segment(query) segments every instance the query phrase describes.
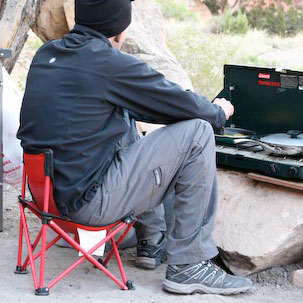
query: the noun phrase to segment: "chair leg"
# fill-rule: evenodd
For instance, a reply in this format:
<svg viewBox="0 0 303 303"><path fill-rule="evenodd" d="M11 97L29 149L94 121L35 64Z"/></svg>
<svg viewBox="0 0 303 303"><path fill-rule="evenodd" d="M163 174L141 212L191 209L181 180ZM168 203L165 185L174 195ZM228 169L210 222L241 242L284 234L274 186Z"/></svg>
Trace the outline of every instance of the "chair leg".
<svg viewBox="0 0 303 303"><path fill-rule="evenodd" d="M75 241L62 230L55 222L51 221L50 222L50 227L56 232L64 238L70 245L83 254L83 256L78 259L78 260L65 270L56 278L52 281L51 282L48 286L49 289L53 287L57 282L63 278L70 272L83 262L86 260L90 261L90 262L102 271L119 286L124 290L128 289L125 283L120 281L108 270L103 266L96 260L91 255L95 250L101 246L104 240L104 244L109 238L109 236L108 236L101 242L93 248L88 251L86 251ZM120 230L124 228L122 226L117 228L117 229L112 236L113 236L120 231Z"/></svg>
<svg viewBox="0 0 303 303"><path fill-rule="evenodd" d="M113 249L116 259L119 269L123 283L126 285L127 281L124 269L119 252L118 253L118 249L115 241L112 237L111 240L111 241Z"/></svg>
<svg viewBox="0 0 303 303"><path fill-rule="evenodd" d="M122 242L133 225L133 223L131 224L129 224L122 235L121 235L116 244L118 248ZM105 260L104 259L104 264L107 265L107 264L111 258L114 253L113 247L110 252L108 254Z"/></svg>
<svg viewBox="0 0 303 303"><path fill-rule="evenodd" d="M127 226L122 236L119 238L117 244L114 239L115 238L112 238L110 239L112 244L112 250L109 255L109 258L111 258L112 254L115 254L116 259L119 269L123 283L125 284L128 290L134 290L135 288L131 280L127 280L126 277L125 271L123 265L118 249L119 246L129 231L132 226L132 224L131 224ZM109 260L107 257L106 261L106 265Z"/></svg>
<svg viewBox="0 0 303 303"><path fill-rule="evenodd" d="M32 246L33 254L40 240L42 232L41 228L40 231L35 240L33 245ZM25 270L29 264L29 257L28 255L24 262L22 266L22 270ZM34 260L36 260L35 256L33 256Z"/></svg>
<svg viewBox="0 0 303 303"><path fill-rule="evenodd" d="M22 223L23 228L27 245L29 258L30 260L30 264L33 278L35 290L36 289L38 288L38 281L37 276L36 269L33 257L33 252L28 229L25 215L23 206L20 206L20 211Z"/></svg>
<svg viewBox="0 0 303 303"><path fill-rule="evenodd" d="M40 267L40 280L39 287L40 288L36 289L35 295L44 296L49 295L49 289L46 287L44 287L45 266L45 261L46 251L47 247L46 242L47 229L48 225L47 223L43 223L42 230L42 237L41 248Z"/></svg>
<svg viewBox="0 0 303 303"><path fill-rule="evenodd" d="M24 214L24 209L23 205L19 204L20 210L20 215L19 232L19 236L18 251L18 255L17 264L16 268L14 272L16 274L26 274L28 273L25 267L23 270L22 265L22 254L23 236L23 224L21 216L21 210Z"/></svg>

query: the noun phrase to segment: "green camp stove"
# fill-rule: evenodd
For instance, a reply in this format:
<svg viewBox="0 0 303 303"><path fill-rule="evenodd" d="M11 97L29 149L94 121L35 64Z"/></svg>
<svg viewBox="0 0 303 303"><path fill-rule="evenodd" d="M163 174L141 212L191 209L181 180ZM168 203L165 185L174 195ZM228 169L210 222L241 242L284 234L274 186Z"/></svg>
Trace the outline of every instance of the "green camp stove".
<svg viewBox="0 0 303 303"><path fill-rule="evenodd" d="M224 65L224 88L218 97L223 97L231 101L235 108L235 113L226 124L227 129L243 129L253 132L254 136L242 144L237 137L224 140L224 136L219 136L222 130L216 130L216 145L218 165L240 168L250 172L259 172L269 176L287 179L303 179L303 72L243 66ZM262 138L279 138L281 137L286 139L275 146L275 142L269 142L269 148L262 142ZM292 154L292 150L296 150L296 154Z"/></svg>

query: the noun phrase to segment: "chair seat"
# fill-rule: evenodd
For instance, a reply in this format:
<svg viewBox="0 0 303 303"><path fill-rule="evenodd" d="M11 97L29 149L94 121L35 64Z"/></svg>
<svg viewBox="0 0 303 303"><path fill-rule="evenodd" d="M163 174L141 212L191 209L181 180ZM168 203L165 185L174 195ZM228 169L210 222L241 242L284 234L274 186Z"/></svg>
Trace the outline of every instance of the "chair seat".
<svg viewBox="0 0 303 303"><path fill-rule="evenodd" d="M133 216L129 216L112 223L107 225L89 225L85 223L76 221L71 219L67 217L64 217L49 213L45 213L39 209L35 201L31 201L24 199L23 200L21 196L19 196L19 202L23 203L26 207L30 209L35 215L41 219L43 216L52 219L61 227L67 232L74 233L76 233L76 229L78 228L89 231L97 231L111 229L115 227L122 222L130 222L135 219L134 218ZM73 227L75 232L71 232L70 228L66 228L67 226L72 227Z"/></svg>

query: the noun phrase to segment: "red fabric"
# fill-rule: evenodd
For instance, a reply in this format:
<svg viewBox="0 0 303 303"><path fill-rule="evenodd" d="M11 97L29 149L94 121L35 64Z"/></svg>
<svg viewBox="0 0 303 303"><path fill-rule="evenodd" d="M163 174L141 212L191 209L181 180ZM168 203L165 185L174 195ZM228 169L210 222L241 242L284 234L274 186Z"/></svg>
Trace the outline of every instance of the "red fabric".
<svg viewBox="0 0 303 303"><path fill-rule="evenodd" d="M24 163L25 169L29 179L32 186L44 187L45 178L44 165L44 154L28 154L24 153Z"/></svg>
<svg viewBox="0 0 303 303"><path fill-rule="evenodd" d="M29 186L34 199L36 203L30 205L34 208L38 210L43 211L44 207L44 201L45 183L46 177L44 169L44 154L28 154L24 153L24 167L27 175L28 181ZM94 227L72 223L71 222L54 219L55 222L66 232L77 234L77 228L93 231L104 230L104 229L108 230L119 224L119 222L113 224L109 226L103 227ZM51 184L49 194L49 206L48 213L58 216L61 216L57 208L53 195L53 185L51 181ZM37 216L39 214L36 212Z"/></svg>

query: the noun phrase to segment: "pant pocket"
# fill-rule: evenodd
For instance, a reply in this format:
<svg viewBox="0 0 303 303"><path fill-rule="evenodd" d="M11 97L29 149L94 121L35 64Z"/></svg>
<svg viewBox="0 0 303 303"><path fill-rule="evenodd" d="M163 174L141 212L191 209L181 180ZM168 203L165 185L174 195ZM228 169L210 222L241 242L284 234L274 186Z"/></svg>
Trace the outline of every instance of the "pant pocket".
<svg viewBox="0 0 303 303"><path fill-rule="evenodd" d="M153 169L153 172L155 180L156 187L161 187L163 183L162 176L162 171L160 167Z"/></svg>

